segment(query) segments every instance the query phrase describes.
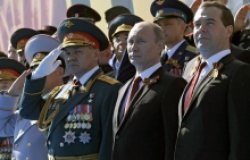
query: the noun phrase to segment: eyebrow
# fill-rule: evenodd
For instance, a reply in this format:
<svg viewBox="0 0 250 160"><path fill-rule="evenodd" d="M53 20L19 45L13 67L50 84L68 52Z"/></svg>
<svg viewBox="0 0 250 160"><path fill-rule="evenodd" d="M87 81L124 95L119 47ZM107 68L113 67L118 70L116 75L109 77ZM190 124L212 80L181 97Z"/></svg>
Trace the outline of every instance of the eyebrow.
<svg viewBox="0 0 250 160"><path fill-rule="evenodd" d="M201 17L201 18L195 21L194 22L194 23L199 22L203 20L207 21L211 21L215 22L217 21L213 18L207 17Z"/></svg>

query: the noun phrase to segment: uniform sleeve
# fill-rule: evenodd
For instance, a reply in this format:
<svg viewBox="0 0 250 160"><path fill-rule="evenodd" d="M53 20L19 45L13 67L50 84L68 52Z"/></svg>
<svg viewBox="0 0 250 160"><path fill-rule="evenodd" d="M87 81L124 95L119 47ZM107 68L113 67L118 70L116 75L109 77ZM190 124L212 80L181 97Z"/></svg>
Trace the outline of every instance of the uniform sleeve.
<svg viewBox="0 0 250 160"><path fill-rule="evenodd" d="M117 83L109 88L108 90L104 91L105 95L105 100L103 101L104 107L103 107L101 120L103 128L102 129L102 137L106 137L103 140L101 146L99 147L104 149L100 150L100 157L102 157L102 159L109 160L111 159L112 141L113 134L112 125L112 121L113 113L114 109L118 94L118 91L120 87L120 84Z"/></svg>
<svg viewBox="0 0 250 160"><path fill-rule="evenodd" d="M227 159L234 160L242 160L249 159L250 155L250 150L249 146L250 142L250 130L249 126L250 118L250 92L249 94L250 88L250 67L246 65L243 67L241 67L233 78L229 86L228 99L228 121L229 125L230 145L230 151L229 158Z"/></svg>
<svg viewBox="0 0 250 160"><path fill-rule="evenodd" d="M24 118L26 119L37 120L39 117L44 101L42 97L42 91L45 84L46 78L42 78L34 80L31 80L30 76L29 75L26 79L24 88L19 105L20 111L20 115Z"/></svg>
<svg viewBox="0 0 250 160"><path fill-rule="evenodd" d="M15 125L17 117L17 113L15 112L15 108L18 98L19 97L13 97L8 95L3 92L1 93L0 94L0 137L6 137L13 136L15 127Z"/></svg>

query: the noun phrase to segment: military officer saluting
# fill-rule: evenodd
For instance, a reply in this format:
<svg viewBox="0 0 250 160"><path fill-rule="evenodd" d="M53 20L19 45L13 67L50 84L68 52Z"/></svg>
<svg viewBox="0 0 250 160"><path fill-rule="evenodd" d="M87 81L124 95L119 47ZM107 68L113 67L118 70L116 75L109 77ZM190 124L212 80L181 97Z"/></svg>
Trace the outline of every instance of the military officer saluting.
<svg viewBox="0 0 250 160"><path fill-rule="evenodd" d="M154 16L154 22L158 24L163 29L165 36L165 42L166 48L163 52L161 61L164 67L168 71L175 75L180 76L182 75L183 68L187 62L196 56L197 52L195 48L189 44L184 38L186 32L189 28L189 23L191 23L193 18L193 14L190 8L182 2L178 0L177 1L161 0L157 0L152 3L150 8L152 16Z"/></svg>
<svg viewBox="0 0 250 160"><path fill-rule="evenodd" d="M59 48L51 52L32 73L26 80L23 96L21 100L21 115L26 118L33 119L39 119L39 126L44 129L49 128L47 140L50 160L74 159L89 160L110 160L112 140L112 115L120 84L116 80L104 75L98 66L98 53L108 47L108 39L100 29L93 24L86 21L80 18L68 18L62 22L58 28L58 37L61 42L60 49ZM58 56L62 53L62 49L65 53L68 66L71 73L75 76L73 81L52 90L46 102L41 97L41 93L44 87L46 77L49 73L60 65L60 61L56 60ZM39 106L34 108L34 105Z"/></svg>
<svg viewBox="0 0 250 160"><path fill-rule="evenodd" d="M36 120L31 120L22 118L19 113L18 106L16 103L23 88L25 78L29 71L27 71L19 76L11 86L12 87L8 87L8 91L0 95L0 102L8 102L11 98L13 103L4 105L0 105L0 129L0 135L7 136L12 135L14 139L13 142L12 155L11 159L16 160L32 159L41 160L48 160L47 156L48 152L46 144L46 135L38 129ZM59 42L55 39L48 35L38 34L29 39L25 47L25 53L24 53L26 61L28 62L31 69L33 69L38 66L42 59L51 51L59 45ZM48 91L52 89L56 86L63 84L62 78L64 73L64 67L62 66L55 71L50 76L50 78L53 78L53 83L48 84L46 88L43 91L45 95ZM20 65L15 64L17 68L21 68Z"/></svg>

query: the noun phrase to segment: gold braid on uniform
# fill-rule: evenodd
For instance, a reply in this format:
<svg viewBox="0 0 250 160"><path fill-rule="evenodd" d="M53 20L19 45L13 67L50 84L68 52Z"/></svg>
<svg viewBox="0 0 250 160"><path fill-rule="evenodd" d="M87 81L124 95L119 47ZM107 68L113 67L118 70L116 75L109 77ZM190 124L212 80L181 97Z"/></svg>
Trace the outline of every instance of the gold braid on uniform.
<svg viewBox="0 0 250 160"><path fill-rule="evenodd" d="M60 86L57 87L51 91L51 92L42 109L38 120L38 125L39 129L44 130L46 130L49 126L52 120L56 115L58 113L59 109L60 108L56 107L55 111L51 113L49 117L46 119L48 113L49 107L49 105L53 103L54 99L54 97L58 94L62 87L58 87Z"/></svg>
<svg viewBox="0 0 250 160"><path fill-rule="evenodd" d="M50 124L58 113L59 111L59 107L57 106L55 106L55 111L54 111L46 118L48 113L49 107L52 103L53 104L55 96L59 93L62 87L56 87L56 88L52 90L48 98L43 107L38 120L38 125L39 129L44 130L48 129ZM97 79L102 75L104 74L102 73L100 73L94 78L88 81L89 82L85 85L87 86L81 86L79 91L83 93L88 92L91 88L96 80ZM72 94L74 94L75 89L74 91L73 89Z"/></svg>

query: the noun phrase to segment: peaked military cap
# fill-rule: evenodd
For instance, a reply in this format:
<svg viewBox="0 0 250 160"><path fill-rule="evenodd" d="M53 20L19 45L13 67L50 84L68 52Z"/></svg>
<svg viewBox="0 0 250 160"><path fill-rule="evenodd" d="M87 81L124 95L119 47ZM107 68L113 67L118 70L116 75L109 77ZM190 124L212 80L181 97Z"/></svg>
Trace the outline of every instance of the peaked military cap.
<svg viewBox="0 0 250 160"><path fill-rule="evenodd" d="M59 41L54 38L51 37L51 36L43 34L38 34L29 39L25 47L25 53L24 53L26 61L29 63L30 67L37 66L46 55L51 51L59 46Z"/></svg>
<svg viewBox="0 0 250 160"><path fill-rule="evenodd" d="M122 14L131 13L129 9L123 6L116 6L112 7L109 9L105 11L105 18L107 23L109 23L116 17Z"/></svg>
<svg viewBox="0 0 250 160"><path fill-rule="evenodd" d="M99 21L101 20L101 16L100 15L97 11L86 5L82 4L76 4L67 9L67 11L66 15L68 18L71 17L78 17L87 18L85 19L94 23Z"/></svg>
<svg viewBox="0 0 250 160"><path fill-rule="evenodd" d="M24 48L29 38L30 38L38 33L38 32L32 29L28 28L21 28L17 30L12 34L12 35L10 39L12 46L18 51L16 52L21 51L24 49Z"/></svg>
<svg viewBox="0 0 250 160"><path fill-rule="evenodd" d="M0 80L14 80L21 75L24 70L26 69L24 65L17 61L13 59L5 58L0 58Z"/></svg>
<svg viewBox="0 0 250 160"><path fill-rule="evenodd" d="M109 43L107 38L103 32L95 25L83 19L79 18L72 17L72 18L65 19L59 26L58 28L57 35L61 44L60 48L65 48L71 46L82 46L91 45L97 48L101 51L106 49L108 47Z"/></svg>
<svg viewBox="0 0 250 160"><path fill-rule="evenodd" d="M191 9L185 4L182 2L178 0L157 0L153 2L152 3L150 9L152 16L155 17L154 20L155 22L161 19L169 17L178 17L184 20L185 23L190 23L193 19L193 13Z"/></svg>
<svg viewBox="0 0 250 160"><path fill-rule="evenodd" d="M112 39L117 33L124 32L129 32L136 23L143 21L143 19L135 15L129 14L123 14L118 16L110 22L108 36L109 34L109 39L112 40Z"/></svg>

